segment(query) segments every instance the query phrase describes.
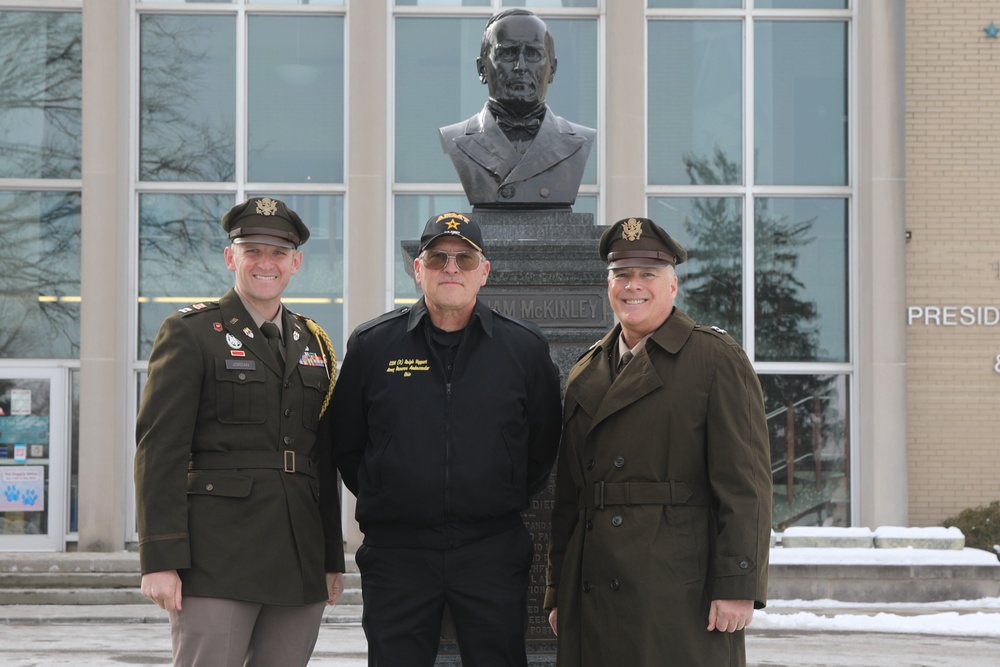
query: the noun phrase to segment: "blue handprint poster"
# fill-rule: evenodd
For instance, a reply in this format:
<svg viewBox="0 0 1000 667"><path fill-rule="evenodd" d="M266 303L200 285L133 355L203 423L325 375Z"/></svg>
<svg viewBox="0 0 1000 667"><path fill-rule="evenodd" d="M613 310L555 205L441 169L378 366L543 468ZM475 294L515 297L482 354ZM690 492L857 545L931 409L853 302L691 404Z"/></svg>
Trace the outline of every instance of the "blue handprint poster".
<svg viewBox="0 0 1000 667"><path fill-rule="evenodd" d="M23 512L39 512L44 511L45 471L44 466L15 466L0 469L0 512L18 511Z"/></svg>

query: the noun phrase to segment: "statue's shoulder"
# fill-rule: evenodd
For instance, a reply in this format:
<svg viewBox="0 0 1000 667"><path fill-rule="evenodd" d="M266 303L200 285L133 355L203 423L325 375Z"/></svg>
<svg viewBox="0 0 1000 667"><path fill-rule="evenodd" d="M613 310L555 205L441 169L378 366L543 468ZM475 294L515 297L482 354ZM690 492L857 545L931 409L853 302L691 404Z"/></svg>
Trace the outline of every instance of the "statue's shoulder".
<svg viewBox="0 0 1000 667"><path fill-rule="evenodd" d="M476 115L461 121L438 128L442 140L452 140L470 133L477 133L482 131L481 117L481 113L477 113Z"/></svg>

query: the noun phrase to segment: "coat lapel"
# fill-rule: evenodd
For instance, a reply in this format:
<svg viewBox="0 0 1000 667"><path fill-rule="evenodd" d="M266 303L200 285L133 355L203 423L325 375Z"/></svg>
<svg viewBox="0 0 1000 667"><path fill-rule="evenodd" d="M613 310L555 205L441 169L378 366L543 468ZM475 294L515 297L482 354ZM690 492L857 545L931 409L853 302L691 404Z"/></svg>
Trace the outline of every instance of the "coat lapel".
<svg viewBox="0 0 1000 667"><path fill-rule="evenodd" d="M496 123L494 118L485 107L481 113L469 119L464 134L455 138L454 142L458 148L501 180L505 180L521 157Z"/></svg>
<svg viewBox="0 0 1000 667"><path fill-rule="evenodd" d="M505 182L514 182L527 180L538 175L574 154L586 143L586 139L574 133L570 125L547 108L541 127L522 159L518 161L513 169L506 178Z"/></svg>
<svg viewBox="0 0 1000 667"><path fill-rule="evenodd" d="M521 156L504 134L489 111L485 108L467 122L464 134L454 139L455 145L472 159L495 175L504 184L519 182L535 177L577 152L587 142L586 138L575 134L570 124L547 108L541 127L525 154Z"/></svg>
<svg viewBox="0 0 1000 667"><path fill-rule="evenodd" d="M602 421L617 412L629 406L653 391L663 386L663 381L659 374L650 362L645 345L630 363L625 371L621 373L611 385L594 418L591 430Z"/></svg>
<svg viewBox="0 0 1000 667"><path fill-rule="evenodd" d="M297 366L310 340L310 334L301 320L284 308L285 330L285 377L289 376L295 366Z"/></svg>
<svg viewBox="0 0 1000 667"><path fill-rule="evenodd" d="M586 396L591 406L596 405L595 409L586 411L594 418L588 431L592 431L599 423L663 386L665 381L651 361L649 355L650 346L657 346L671 354L677 354L687 341L694 328L694 322L682 311L675 309L669 318L650 338L624 371L608 386L610 375L610 363L608 351L611 345L617 345L621 325L616 325L601 342L602 352L599 356L600 361L593 357L587 375L581 372L579 378L585 378L590 387L581 388L580 395ZM601 383L601 377L608 378ZM601 391L602 387L607 387L605 391ZM586 407L581 399L581 406Z"/></svg>

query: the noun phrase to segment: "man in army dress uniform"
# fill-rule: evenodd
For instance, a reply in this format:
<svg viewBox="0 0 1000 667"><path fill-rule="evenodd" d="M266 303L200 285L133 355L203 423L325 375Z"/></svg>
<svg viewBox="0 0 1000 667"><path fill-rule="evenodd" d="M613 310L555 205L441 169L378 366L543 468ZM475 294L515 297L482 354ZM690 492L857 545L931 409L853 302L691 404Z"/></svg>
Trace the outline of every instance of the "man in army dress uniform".
<svg viewBox="0 0 1000 667"><path fill-rule="evenodd" d="M325 604L334 604L343 590L344 557L337 486L320 488L321 469L330 467L328 419L322 419L333 387L336 360L328 336L310 319L291 313L281 305L281 295L303 262L299 247L310 234L298 215L279 200L256 197L234 207L221 220L232 244L223 251L227 268L235 274L235 287L217 302L197 303L166 318L152 347L147 380L138 417L135 480L143 594L169 612L175 665L221 667L306 665L312 652Z"/></svg>
<svg viewBox="0 0 1000 667"><path fill-rule="evenodd" d="M559 667L604 667L608 665L682 665L686 667L744 667L744 628L766 601L772 493L767 429L760 383L745 353L723 329L700 326L674 305L678 284L674 266L686 260L687 252L652 220L631 217L613 224L602 236L598 251L608 267L608 298L620 323L583 355L568 375L549 553L549 586L544 603L557 636Z"/></svg>

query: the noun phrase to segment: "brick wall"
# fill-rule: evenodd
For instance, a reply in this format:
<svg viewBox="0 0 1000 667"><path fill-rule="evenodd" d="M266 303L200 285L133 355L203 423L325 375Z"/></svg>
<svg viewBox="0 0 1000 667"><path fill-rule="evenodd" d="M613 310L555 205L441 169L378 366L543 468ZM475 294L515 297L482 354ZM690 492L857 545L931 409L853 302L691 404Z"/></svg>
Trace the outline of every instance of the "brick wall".
<svg viewBox="0 0 1000 667"><path fill-rule="evenodd" d="M1000 308L1000 39L988 39L984 28L994 22L1000 27L1000 2L966 0L906 0L906 224L912 235L906 250L906 292L908 308L963 306ZM1000 323L963 325L957 313L953 325L942 319L921 320L907 326L907 401L909 512L911 525L933 525L965 508L1000 499L1000 375L995 368L1000 350Z"/></svg>

